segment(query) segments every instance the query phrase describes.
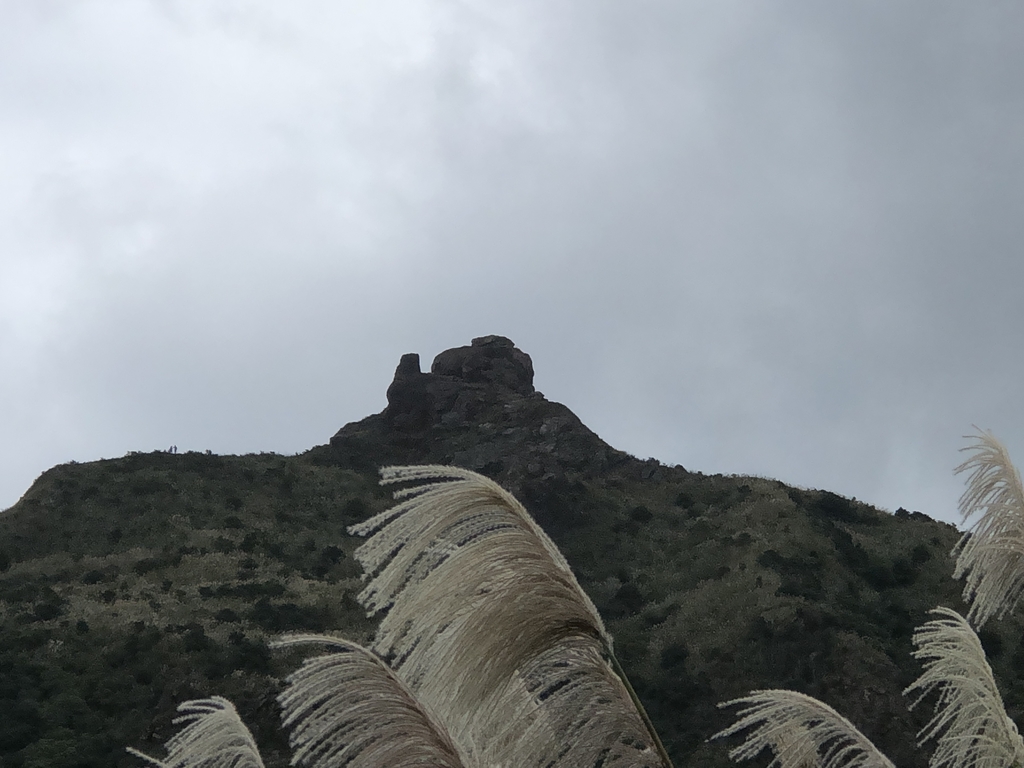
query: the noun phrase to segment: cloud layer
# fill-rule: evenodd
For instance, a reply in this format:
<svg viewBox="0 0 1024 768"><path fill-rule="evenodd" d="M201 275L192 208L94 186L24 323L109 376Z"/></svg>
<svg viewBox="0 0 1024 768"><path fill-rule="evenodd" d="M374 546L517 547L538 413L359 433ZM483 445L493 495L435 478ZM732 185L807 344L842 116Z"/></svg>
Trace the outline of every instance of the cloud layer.
<svg viewBox="0 0 1024 768"><path fill-rule="evenodd" d="M704 471L763 475L953 520L961 483L950 474L971 423L994 430L1024 464L1024 417L1021 413L1024 160L1024 47L1018 45L1024 6L950 3L857 4L702 2L454 2L295 3L55 2L5 5L0 25L0 349L3 355L0 508L11 505L48 466L158 448L293 452L324 442L342 424L380 410L399 355L416 350L424 359L486 333L506 334L534 358L538 389L567 405L615 447Z"/></svg>

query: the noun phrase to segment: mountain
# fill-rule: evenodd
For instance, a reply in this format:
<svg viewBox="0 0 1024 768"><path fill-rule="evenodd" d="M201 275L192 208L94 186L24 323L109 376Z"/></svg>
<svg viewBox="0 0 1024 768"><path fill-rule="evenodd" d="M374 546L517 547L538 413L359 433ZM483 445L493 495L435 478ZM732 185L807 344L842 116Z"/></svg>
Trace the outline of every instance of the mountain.
<svg viewBox="0 0 1024 768"><path fill-rule="evenodd" d="M262 746L269 767L287 765L286 742L277 724L276 693L296 659L267 651L266 639L287 630L331 631L364 643L374 630L355 600L361 583L347 526L391 505L390 494L377 486L377 467L390 464L443 463L468 467L495 479L521 499L562 550L614 636L619 657L679 768L729 764L726 745L704 741L732 719L714 704L758 688L792 688L822 699L846 716L899 765L924 767L928 754L915 748L915 733L930 717L930 701L910 713L900 692L920 674L909 636L937 604L964 611L949 554L959 535L954 527L917 512L888 513L826 491L799 489L765 478L705 474L637 459L606 444L565 407L534 391L531 358L505 337L489 336L439 354L425 374L416 354L401 357L384 411L343 427L327 443L295 456L152 452L50 468L0 520L0 767L6 768L74 768L139 765L124 745L160 755L178 701L220 694L232 699ZM1012 718L1024 711L1024 647L1019 619L991 622L981 636Z"/></svg>

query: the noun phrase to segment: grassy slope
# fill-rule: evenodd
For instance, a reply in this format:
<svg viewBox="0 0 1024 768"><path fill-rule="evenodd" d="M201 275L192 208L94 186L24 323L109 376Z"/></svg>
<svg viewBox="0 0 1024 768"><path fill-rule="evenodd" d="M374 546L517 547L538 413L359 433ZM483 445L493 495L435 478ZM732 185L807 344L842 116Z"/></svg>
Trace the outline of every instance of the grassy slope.
<svg viewBox="0 0 1024 768"><path fill-rule="evenodd" d="M121 751L127 743L155 754L172 731L173 708L182 699L219 694L232 698L264 748L270 766L287 764L273 696L295 660L271 657L263 643L276 633L293 629L334 630L364 641L373 630L354 600L360 580L345 527L390 504L368 466L389 457L374 455L358 467L325 445L297 457L134 454L115 460L59 466L42 475L18 505L0 516L0 713L0 759L4 768L136 765ZM514 488L563 550L607 620L623 662L679 767L728 764L724 745L705 746L703 740L731 720L713 704L758 687L792 687L821 698L849 717L899 765L924 766L927 754L913 748L913 735L930 711L908 713L899 691L920 673L910 655L910 633L938 603L962 610L948 554L958 535L952 527L919 516L895 517L825 492L799 491L767 479L700 475L623 457L601 472L545 473ZM1018 676L1024 668L1021 623L1000 622L983 635L1013 717L1021 713Z"/></svg>

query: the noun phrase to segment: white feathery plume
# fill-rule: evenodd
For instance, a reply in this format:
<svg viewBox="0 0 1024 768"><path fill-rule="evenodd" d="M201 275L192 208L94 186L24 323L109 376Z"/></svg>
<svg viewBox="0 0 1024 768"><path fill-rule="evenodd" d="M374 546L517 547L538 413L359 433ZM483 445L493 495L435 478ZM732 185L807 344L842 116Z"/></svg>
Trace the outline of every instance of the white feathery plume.
<svg viewBox="0 0 1024 768"><path fill-rule="evenodd" d="M904 695L917 694L910 706L915 707L933 688L938 690L936 714L919 734L919 744L937 737L936 749L930 760L930 768L1008 768L1017 762L1024 764L1024 745L1014 723L1009 719L979 638L966 620L953 610L939 606L930 612L945 617L927 622L914 632L913 641L918 648L912 654L924 664L924 673L904 691Z"/></svg>
<svg viewBox="0 0 1024 768"><path fill-rule="evenodd" d="M748 706L737 713L739 720L731 726L713 735L711 739L727 737L749 728L753 729L746 735L744 743L729 752L730 759L737 761L753 758L766 748L771 749L775 756L768 768L803 768L810 765L825 768L894 768L892 762L883 754L848 720L826 704L810 696L791 690L758 690L740 698L720 703L719 707L743 704Z"/></svg>
<svg viewBox="0 0 1024 768"><path fill-rule="evenodd" d="M1000 618L1017 604L1024 592L1024 491L1019 474L1011 462L1006 448L990 433L979 430L973 437L975 442L961 450L972 452L972 456L957 467L955 473L969 472L967 487L960 499L959 509L964 522L976 514L980 516L958 542L953 551L957 556L954 579L967 575L963 597L971 606L967 618L978 629L992 616Z"/></svg>
<svg viewBox="0 0 1024 768"><path fill-rule="evenodd" d="M599 755L607 762L635 766L669 764L666 753L624 677L616 673L611 640L590 598L583 592L560 551L513 496L485 476L456 467L423 466L382 468L382 484L412 481L422 484L396 492L397 506L349 529L352 534L373 536L355 552L369 582L359 598L370 615L383 614L373 647L445 726L460 746L483 764L562 767L588 764L580 755Z"/></svg>
<svg viewBox="0 0 1024 768"><path fill-rule="evenodd" d="M368 649L344 639L322 635L299 634L283 637L272 643L272 648L316 643L328 646L330 653L305 660L301 667L287 678L288 687L279 695L283 724L290 731L289 740L293 751L292 764L320 768L347 766L351 768L464 768L465 763L445 729L422 705L386 664Z"/></svg>
<svg viewBox="0 0 1024 768"><path fill-rule="evenodd" d="M169 754L164 760L155 759L133 748L127 748L128 752L159 768L265 768L252 734L241 720L233 704L223 697L215 696L210 698L186 701L178 706L178 711L184 713L173 720L175 724L184 723L188 724L164 744Z"/></svg>

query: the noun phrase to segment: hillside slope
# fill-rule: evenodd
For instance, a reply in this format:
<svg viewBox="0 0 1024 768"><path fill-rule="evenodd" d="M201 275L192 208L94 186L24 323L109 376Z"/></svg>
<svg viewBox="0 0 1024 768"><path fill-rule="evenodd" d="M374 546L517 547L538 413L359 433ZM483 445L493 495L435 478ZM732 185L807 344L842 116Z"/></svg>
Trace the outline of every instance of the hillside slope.
<svg viewBox="0 0 1024 768"><path fill-rule="evenodd" d="M402 357L383 412L344 427L328 443L297 456L152 453L53 468L42 475L16 506L0 515L0 713L0 764L5 768L65 768L138 764L122 751L127 744L155 754L172 731L173 706L184 699L219 694L234 700L274 766L287 764L274 697L294 661L268 653L266 638L291 629L336 631L363 642L374 630L354 600L361 584L346 527L390 505L389 494L376 485L376 468L385 464L452 463L488 474L517 495L560 546L615 636L617 652L678 766L727 765L726 745L703 743L731 717L713 705L754 688L791 687L822 699L846 715L900 766L925 766L926 754L914 748L914 733L929 716L926 706L910 714L900 693L921 671L911 657L910 633L936 604L964 611L948 553L959 536L954 528L915 512L892 515L825 491L801 490L764 478L709 475L636 459L605 444L565 407L533 391L531 359L502 337L485 337L436 357L430 373L421 373L416 355ZM997 622L982 635L1012 717L1022 713L1024 653L1020 620Z"/></svg>

